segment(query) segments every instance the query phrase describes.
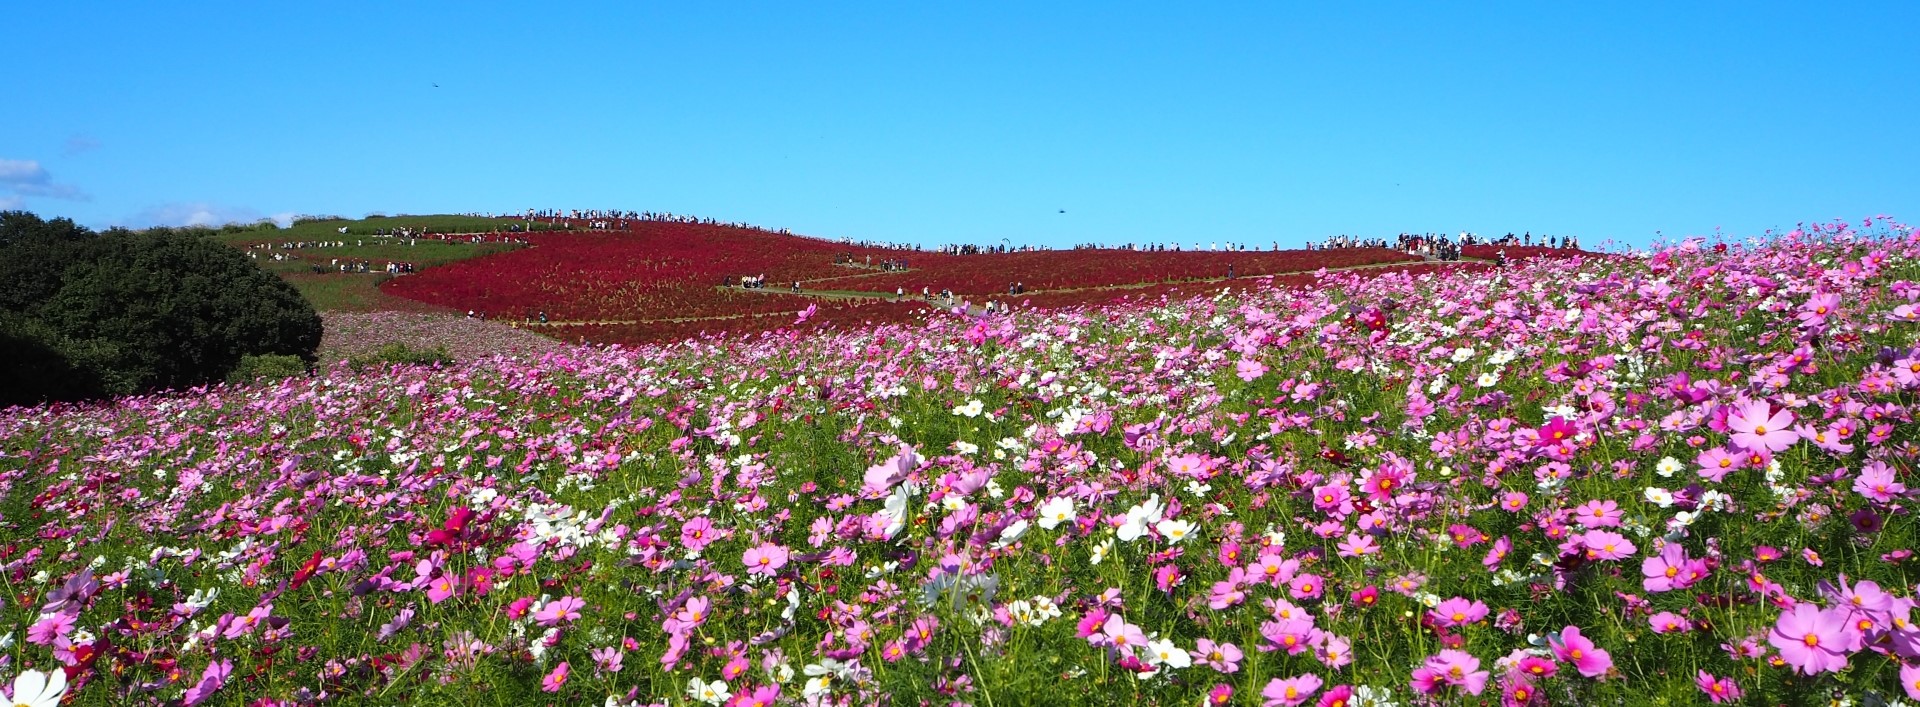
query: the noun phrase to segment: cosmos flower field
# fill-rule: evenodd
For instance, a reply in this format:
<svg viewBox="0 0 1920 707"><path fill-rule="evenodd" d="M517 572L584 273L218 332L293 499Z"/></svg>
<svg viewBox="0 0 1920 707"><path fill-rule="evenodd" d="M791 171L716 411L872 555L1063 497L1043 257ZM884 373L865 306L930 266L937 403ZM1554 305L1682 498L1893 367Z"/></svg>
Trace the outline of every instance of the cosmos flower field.
<svg viewBox="0 0 1920 707"><path fill-rule="evenodd" d="M1901 224L1827 224L1748 244L1683 243L1640 257L1535 258L1500 270L1325 276L1309 287L1262 287L1252 279L1212 297L977 318L943 314L904 324L473 360L447 367L333 373L262 387L224 387L95 407L0 411L0 683L63 677L70 705L1183 704L1271 705L1868 703L1920 699L1920 629L1915 628L1915 391L1920 389L1920 236Z"/></svg>

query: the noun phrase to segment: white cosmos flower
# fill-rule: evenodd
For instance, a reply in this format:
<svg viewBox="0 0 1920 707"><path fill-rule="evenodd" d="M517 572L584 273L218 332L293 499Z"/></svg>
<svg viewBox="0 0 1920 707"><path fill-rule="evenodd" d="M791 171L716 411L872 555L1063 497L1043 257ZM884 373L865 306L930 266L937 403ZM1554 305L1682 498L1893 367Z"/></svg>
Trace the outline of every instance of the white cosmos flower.
<svg viewBox="0 0 1920 707"><path fill-rule="evenodd" d="M1674 497L1671 492L1665 489L1656 487L1649 487L1644 490L1644 496L1648 502L1652 503L1661 508L1666 508L1671 506L1674 502Z"/></svg>
<svg viewBox="0 0 1920 707"><path fill-rule="evenodd" d="M1144 534L1149 526L1159 521L1164 510L1158 495L1154 493L1147 502L1134 506L1126 512L1125 521L1116 532L1120 540L1130 542Z"/></svg>
<svg viewBox="0 0 1920 707"><path fill-rule="evenodd" d="M1146 662L1155 665L1163 665L1173 668L1186 668L1191 666L1191 657L1189 653L1169 640L1163 639L1148 642Z"/></svg>
<svg viewBox="0 0 1920 707"><path fill-rule="evenodd" d="M952 414L969 417L978 417L984 410L984 405L979 399L970 399L968 403L953 408Z"/></svg>
<svg viewBox="0 0 1920 707"><path fill-rule="evenodd" d="M1006 527L999 535L997 544L1004 546L1009 545L1018 540L1029 529L1029 523L1025 520L1018 520Z"/></svg>
<svg viewBox="0 0 1920 707"><path fill-rule="evenodd" d="M34 670L26 670L17 675L12 685L14 707L57 707L67 689L67 680L63 670L56 670L49 674Z"/></svg>
<svg viewBox="0 0 1920 707"><path fill-rule="evenodd" d="M1090 558L1090 564L1097 565L1101 563L1112 550L1114 546L1112 538L1108 538L1093 547Z"/></svg>
<svg viewBox="0 0 1920 707"><path fill-rule="evenodd" d="M1683 469L1684 465L1678 460L1673 457L1670 456L1661 458L1656 467L1656 473L1663 477L1671 477L1675 473Z"/></svg>
<svg viewBox="0 0 1920 707"><path fill-rule="evenodd" d="M1178 544L1191 534L1194 525L1187 521L1179 519L1165 519L1155 525L1156 530L1172 544Z"/></svg>
<svg viewBox="0 0 1920 707"><path fill-rule="evenodd" d="M1052 530L1062 523L1069 523L1077 519L1077 513L1071 498L1063 497L1055 497L1044 502L1039 509L1039 519L1037 524L1043 529Z"/></svg>
<svg viewBox="0 0 1920 707"><path fill-rule="evenodd" d="M723 681L718 680L707 682L695 676L690 681L687 693L690 698L711 705L718 705L731 698L731 693L727 684Z"/></svg>
<svg viewBox="0 0 1920 707"><path fill-rule="evenodd" d="M1483 388L1490 387L1498 384L1499 380L1499 376L1491 371L1480 375L1476 382L1478 386Z"/></svg>

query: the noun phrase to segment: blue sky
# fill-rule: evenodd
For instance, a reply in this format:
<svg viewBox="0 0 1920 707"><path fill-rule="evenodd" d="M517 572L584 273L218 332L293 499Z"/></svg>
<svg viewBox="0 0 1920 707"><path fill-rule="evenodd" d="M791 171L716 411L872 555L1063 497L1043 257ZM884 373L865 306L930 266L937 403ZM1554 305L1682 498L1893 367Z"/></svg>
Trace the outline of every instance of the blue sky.
<svg viewBox="0 0 1920 707"><path fill-rule="evenodd" d="M787 228L813 235L927 242L1251 241L1295 244L1339 233L1532 231L1643 243L1663 234L1754 233L1806 221L1888 214L1920 221L1920 67L1912 30L1920 25L1920 3L1626 3L1225 5L1013 3L737 4L538 4L45 3L9 8L8 110L0 111L0 205L106 226L328 214L504 211L543 207L672 211Z"/></svg>

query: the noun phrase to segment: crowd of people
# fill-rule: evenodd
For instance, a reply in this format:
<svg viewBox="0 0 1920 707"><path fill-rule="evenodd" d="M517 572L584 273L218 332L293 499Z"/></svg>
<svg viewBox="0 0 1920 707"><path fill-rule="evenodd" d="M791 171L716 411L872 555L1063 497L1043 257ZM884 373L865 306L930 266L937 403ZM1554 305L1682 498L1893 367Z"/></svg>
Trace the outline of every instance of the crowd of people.
<svg viewBox="0 0 1920 707"><path fill-rule="evenodd" d="M733 222L710 218L689 216L663 212L624 210L576 209L527 209L523 216L526 221L552 223L586 221L590 228L601 230L626 230L633 222L653 222L720 226L783 235L794 235L787 229L773 229L742 222Z"/></svg>
<svg viewBox="0 0 1920 707"><path fill-rule="evenodd" d="M845 265L876 269L888 272L908 271L908 261L903 258L884 258L876 263L871 255L867 255L862 259L858 259L850 252L836 254L834 262L837 265Z"/></svg>

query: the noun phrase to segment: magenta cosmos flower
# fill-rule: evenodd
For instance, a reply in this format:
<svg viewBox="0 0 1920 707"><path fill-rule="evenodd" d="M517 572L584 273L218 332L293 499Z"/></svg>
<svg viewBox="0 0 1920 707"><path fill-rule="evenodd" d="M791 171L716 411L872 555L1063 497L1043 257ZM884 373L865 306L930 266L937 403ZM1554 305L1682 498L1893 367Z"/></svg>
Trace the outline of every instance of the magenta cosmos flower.
<svg viewBox="0 0 1920 707"><path fill-rule="evenodd" d="M1801 603L1781 614L1774 628L1769 634L1768 642L1779 651L1782 660L1804 674L1810 675L1841 670L1845 667L1851 649L1846 630L1847 618L1843 610L1822 609L1809 603Z"/></svg>
<svg viewBox="0 0 1920 707"><path fill-rule="evenodd" d="M1750 401L1740 405L1736 413L1727 418L1728 427L1734 431L1731 440L1736 445L1751 450L1764 450L1777 453L1789 448L1801 437L1791 430L1794 419L1793 414L1785 409L1772 413L1770 405L1764 401Z"/></svg>

